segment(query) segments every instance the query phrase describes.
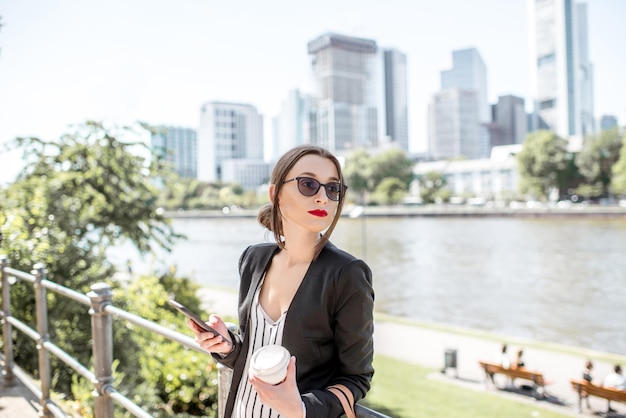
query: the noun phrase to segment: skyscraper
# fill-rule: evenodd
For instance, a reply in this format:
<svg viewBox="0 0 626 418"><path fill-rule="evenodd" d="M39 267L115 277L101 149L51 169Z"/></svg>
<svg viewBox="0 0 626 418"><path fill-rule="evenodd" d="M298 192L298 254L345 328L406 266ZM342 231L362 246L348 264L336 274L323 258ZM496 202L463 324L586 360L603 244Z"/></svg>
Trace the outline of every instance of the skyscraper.
<svg viewBox="0 0 626 418"><path fill-rule="evenodd" d="M450 158L463 156L471 159L489 156L490 144L490 137L488 124L491 119L491 114L487 99L486 67L478 51L474 48L452 51L453 68L441 72L441 90L433 95L429 108L429 146L431 154L436 158Z"/></svg>
<svg viewBox="0 0 626 418"><path fill-rule="evenodd" d="M224 161L235 159L239 160L244 159L259 162L263 162L263 121L262 117L253 106L246 104L221 102L213 101L204 104L201 108L200 126L198 132L198 179L203 181L212 182L219 181L244 183L240 179L224 178ZM229 170L229 173L242 172L242 170Z"/></svg>
<svg viewBox="0 0 626 418"><path fill-rule="evenodd" d="M601 131L610 129L614 128L618 126L618 121L616 116L612 115L603 115L600 120L600 129Z"/></svg>
<svg viewBox="0 0 626 418"><path fill-rule="evenodd" d="M295 89L290 91L287 97L281 104L280 113L273 120L273 138L270 156L266 155L267 161L275 161L284 153L295 146L310 142L310 135L309 122L311 97L303 94L300 90Z"/></svg>
<svg viewBox="0 0 626 418"><path fill-rule="evenodd" d="M482 157L481 142L481 126L478 120L478 101L476 91L456 88L447 88L435 94L429 106L429 146L431 154L437 159L444 159L462 156L473 159Z"/></svg>
<svg viewBox="0 0 626 418"><path fill-rule="evenodd" d="M534 106L533 116L535 120L533 125L541 129L549 129L564 137L577 135L582 136L593 133L593 67L589 60L588 47L587 4L571 0L528 0L529 17L531 93Z"/></svg>
<svg viewBox="0 0 626 418"><path fill-rule="evenodd" d="M476 48L469 48L467 49L452 51L453 67L448 70L441 71L440 75L441 81L441 89L456 88L475 91L477 96L479 121L483 123L487 123L491 121L487 90L487 73L486 66L480 54Z"/></svg>
<svg viewBox="0 0 626 418"><path fill-rule="evenodd" d="M331 33L327 33L308 43L308 52L311 57L314 86L313 96L309 102L309 117L306 121L309 141L326 147L338 153L357 148L376 148L389 141L407 151L409 150L407 58L405 54L395 49L380 49L374 40L353 37Z"/></svg>
<svg viewBox="0 0 626 418"><path fill-rule="evenodd" d="M182 177L196 178L197 174L197 145L196 130L189 128L161 126L157 128L157 132L151 135L151 148L166 161L170 163L177 174Z"/></svg>
<svg viewBox="0 0 626 418"><path fill-rule="evenodd" d="M498 140L491 139L491 146L518 144L522 143L528 131L527 122L527 115L525 109L525 102L523 98L511 95L498 96L498 102L494 105L493 120L494 124L498 126L500 133Z"/></svg>
<svg viewBox="0 0 626 418"><path fill-rule="evenodd" d="M314 102L311 109L311 142L338 152L361 147L375 147L383 135L384 117L382 92L384 83L382 63L376 42L372 40L352 37L331 33L327 33L308 43L308 51L312 58L312 67L315 84Z"/></svg>
<svg viewBox="0 0 626 418"><path fill-rule="evenodd" d="M395 49L385 49L383 52L384 61L385 97L385 135L405 151L409 151L408 116L408 96L407 73L407 59L406 55Z"/></svg>

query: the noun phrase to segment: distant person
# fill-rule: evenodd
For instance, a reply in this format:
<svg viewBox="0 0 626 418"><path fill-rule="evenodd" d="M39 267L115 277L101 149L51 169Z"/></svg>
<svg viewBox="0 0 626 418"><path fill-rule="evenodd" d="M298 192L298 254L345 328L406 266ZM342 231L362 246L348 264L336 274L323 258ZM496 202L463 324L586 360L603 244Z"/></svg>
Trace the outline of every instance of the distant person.
<svg viewBox="0 0 626 418"><path fill-rule="evenodd" d="M494 362L495 363L506 369L509 369L511 365L510 359L508 355L508 347L506 343L503 343L500 348L500 352ZM494 373L490 376L492 384L496 385L496 378ZM510 383L510 379L506 381Z"/></svg>
<svg viewBox="0 0 626 418"><path fill-rule="evenodd" d="M502 367L507 368L511 367L510 366L510 360L507 351L508 349L507 344L502 344L501 349L501 351L499 359L499 363Z"/></svg>
<svg viewBox="0 0 626 418"><path fill-rule="evenodd" d="M513 363L513 368L523 368L526 366L525 365L523 357L524 352L522 348L520 348L517 352L515 359Z"/></svg>
<svg viewBox="0 0 626 418"><path fill-rule="evenodd" d="M593 368L593 364L591 360L587 360L585 364L585 367L582 376L583 380L588 381L586 382L592 383L593 378L592 377L591 372Z"/></svg>
<svg viewBox="0 0 626 418"><path fill-rule="evenodd" d="M609 387L614 388L620 390L626 390L626 379L623 375L621 366L617 363L614 367L614 371L606 376L603 384L605 387Z"/></svg>
<svg viewBox="0 0 626 418"><path fill-rule="evenodd" d="M614 367L614 371L606 376L603 383L604 387L614 388L620 390L626 390L626 379L623 375L621 366L617 363ZM615 412L611 407L610 399L608 402L608 408L609 412Z"/></svg>
<svg viewBox="0 0 626 418"><path fill-rule="evenodd" d="M591 372L593 368L593 364L591 360L587 360L585 364L585 367L582 374L582 379L589 383L590 384L592 384L593 380ZM587 409L591 409L589 398L588 394L584 391L583 390L582 395L586 401Z"/></svg>

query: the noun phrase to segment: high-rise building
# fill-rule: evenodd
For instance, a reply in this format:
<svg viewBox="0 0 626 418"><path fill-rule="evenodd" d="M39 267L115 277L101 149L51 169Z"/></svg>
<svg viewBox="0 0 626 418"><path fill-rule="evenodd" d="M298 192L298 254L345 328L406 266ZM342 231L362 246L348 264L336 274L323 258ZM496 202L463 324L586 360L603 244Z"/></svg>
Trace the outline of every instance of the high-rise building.
<svg viewBox="0 0 626 418"><path fill-rule="evenodd" d="M532 125L540 129L550 129L562 137L583 136L593 133L593 67L589 60L587 16L587 4L572 0L527 0L529 17L531 94L534 106L533 116L536 120Z"/></svg>
<svg viewBox="0 0 626 418"><path fill-rule="evenodd" d="M311 110L311 142L339 152L362 147L368 148L377 146L380 138L384 135L384 102L382 97L384 80L383 73L383 63L376 42L372 40L352 37L331 33L326 33L308 43L308 51L312 58L312 68L315 85L314 100Z"/></svg>
<svg viewBox="0 0 626 418"><path fill-rule="evenodd" d="M467 90L456 88L447 88L433 95L432 101L429 105L429 146L432 156L436 159L445 159L462 156L472 159L481 157L484 151L481 145L484 134L483 128L479 122L477 92L473 90Z"/></svg>
<svg viewBox="0 0 626 418"><path fill-rule="evenodd" d="M265 183L269 183L270 171L270 165L259 159L225 159L221 163L223 181L227 183L235 183L240 185L245 190L252 190L256 189L261 185Z"/></svg>
<svg viewBox="0 0 626 418"><path fill-rule="evenodd" d="M276 161L280 156L293 147L310 142L310 135L309 122L311 98L305 95L300 91L296 89L289 92L287 97L281 104L280 113L273 120L273 140L270 155L266 155L267 161Z"/></svg>
<svg viewBox="0 0 626 418"><path fill-rule="evenodd" d="M245 171L240 169L228 171L229 176L225 173L223 163L228 160L245 160L255 161L255 165L263 161L263 118L252 105L214 101L206 103L201 107L200 126L198 132L198 180L213 182L217 181L243 183L243 179L229 177L233 173ZM265 180L260 177L259 181Z"/></svg>
<svg viewBox="0 0 626 418"><path fill-rule="evenodd" d="M600 130L602 131L614 128L618 126L618 121L616 116L612 115L603 115L600 120Z"/></svg>
<svg viewBox="0 0 626 418"><path fill-rule="evenodd" d="M170 163L175 172L182 177L197 178L197 145L196 130L189 128L161 126L157 128L156 132L151 135L151 148L166 161Z"/></svg>
<svg viewBox="0 0 626 418"><path fill-rule="evenodd" d="M498 102L493 107L493 123L499 127L499 136L491 137L491 147L495 146L517 144L522 143L528 131L527 120L527 116L525 108L525 101L523 98L511 95L498 96Z"/></svg>
<svg viewBox="0 0 626 418"><path fill-rule="evenodd" d="M407 59L406 55L395 49L385 49L383 52L384 61L385 99L385 135L402 149L409 152L408 115L408 93L407 70Z"/></svg>
<svg viewBox="0 0 626 418"><path fill-rule="evenodd" d="M327 33L308 43L308 52L311 57L313 78L315 89L309 104L308 120L303 121L307 125L308 141L326 147L338 153L357 148L378 148L382 146L395 145L409 152L407 56L394 48L380 49L374 40L353 37L332 33Z"/></svg>
<svg viewBox="0 0 626 418"><path fill-rule="evenodd" d="M487 90L487 72L485 64L480 54L476 48L469 48L452 52L453 65L451 69L442 71L440 75L442 90L449 88L457 88L475 91L477 96L479 121L483 123L487 123L491 121Z"/></svg>
<svg viewBox="0 0 626 418"><path fill-rule="evenodd" d="M441 72L441 90L433 95L429 108L429 142L431 155L436 158L466 157L471 159L489 156L491 139L489 124L491 120L490 106L487 101L486 67L478 51L474 47L468 49L453 51L453 68Z"/></svg>

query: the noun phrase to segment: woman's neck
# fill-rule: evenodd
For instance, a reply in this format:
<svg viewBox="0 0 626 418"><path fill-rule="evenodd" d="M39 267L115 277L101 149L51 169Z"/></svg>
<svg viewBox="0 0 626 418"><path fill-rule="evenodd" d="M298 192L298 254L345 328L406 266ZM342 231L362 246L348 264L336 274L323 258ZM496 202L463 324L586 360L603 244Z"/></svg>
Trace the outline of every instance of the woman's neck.
<svg viewBox="0 0 626 418"><path fill-rule="evenodd" d="M294 265L302 263L310 263L312 260L315 253L316 247L320 239L319 233L312 233L308 231L306 233L298 234L286 234L285 239L285 249L283 257L284 257L288 265Z"/></svg>

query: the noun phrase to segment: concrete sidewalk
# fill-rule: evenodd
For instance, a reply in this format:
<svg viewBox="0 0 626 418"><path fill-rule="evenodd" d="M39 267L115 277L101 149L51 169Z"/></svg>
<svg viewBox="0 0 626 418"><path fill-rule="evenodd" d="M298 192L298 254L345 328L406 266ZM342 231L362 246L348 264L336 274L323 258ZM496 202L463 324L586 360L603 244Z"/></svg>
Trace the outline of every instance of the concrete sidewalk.
<svg viewBox="0 0 626 418"><path fill-rule="evenodd" d="M40 416L39 413L42 409L39 404L38 400L16 377L11 387L5 387L4 375L0 373L0 418L36 418Z"/></svg>
<svg viewBox="0 0 626 418"><path fill-rule="evenodd" d="M554 408L561 413L576 416L596 416L607 410L607 400L591 397L590 402L593 411L589 411L584 404L582 414L577 413L578 394L571 388L570 379L580 379L587 358L593 359L594 367L592 373L594 378L601 381L612 369L614 363L626 364L626 356L598 352L571 347L513 338L475 330L434 324L427 324L376 313L374 343L377 354L440 370L444 367L446 350L456 350L457 369L449 369L444 373L437 372L430 375L434 379L444 379L448 382L479 391L489 390L502 396L511 397L520 401L535 403L547 408ZM548 382L545 400L537 400L529 392L507 386L503 376L496 376L496 381L506 390L499 390L490 385L486 385L484 372L478 365L478 360L495 361L499 356L502 343L508 343L511 359L518 348L524 348L525 363L529 369L540 371ZM204 287L200 292L200 297L204 302L203 309L217 314L236 317L237 295L231 291ZM617 410L611 417L626 418L626 405L612 402L611 407Z"/></svg>

